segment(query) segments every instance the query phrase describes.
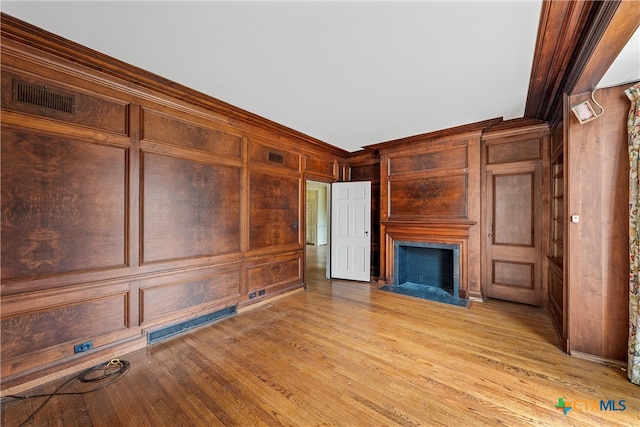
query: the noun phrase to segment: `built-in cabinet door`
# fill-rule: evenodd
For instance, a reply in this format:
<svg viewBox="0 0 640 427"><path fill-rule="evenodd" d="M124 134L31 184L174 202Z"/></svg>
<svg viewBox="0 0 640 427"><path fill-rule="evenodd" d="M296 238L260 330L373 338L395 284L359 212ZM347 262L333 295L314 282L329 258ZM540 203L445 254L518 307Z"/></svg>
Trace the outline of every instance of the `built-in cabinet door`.
<svg viewBox="0 0 640 427"><path fill-rule="evenodd" d="M486 251L485 280L486 287L485 292L487 297L534 305L541 305L541 233L535 230L542 230L541 217L541 199L542 169L540 165L514 169L496 169L487 171L486 189L487 201Z"/></svg>

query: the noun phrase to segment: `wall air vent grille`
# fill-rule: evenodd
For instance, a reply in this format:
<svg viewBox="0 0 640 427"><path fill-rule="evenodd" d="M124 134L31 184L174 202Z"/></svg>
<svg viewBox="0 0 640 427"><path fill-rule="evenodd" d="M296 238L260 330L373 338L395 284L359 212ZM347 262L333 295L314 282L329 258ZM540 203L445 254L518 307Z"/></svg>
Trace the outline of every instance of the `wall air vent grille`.
<svg viewBox="0 0 640 427"><path fill-rule="evenodd" d="M283 164L284 162L284 157L282 154L270 151L269 154L269 161L271 162Z"/></svg>
<svg viewBox="0 0 640 427"><path fill-rule="evenodd" d="M49 90L46 86L39 86L15 80L13 85L14 89L14 99L15 101L27 103L68 113L73 113L74 101L74 97Z"/></svg>

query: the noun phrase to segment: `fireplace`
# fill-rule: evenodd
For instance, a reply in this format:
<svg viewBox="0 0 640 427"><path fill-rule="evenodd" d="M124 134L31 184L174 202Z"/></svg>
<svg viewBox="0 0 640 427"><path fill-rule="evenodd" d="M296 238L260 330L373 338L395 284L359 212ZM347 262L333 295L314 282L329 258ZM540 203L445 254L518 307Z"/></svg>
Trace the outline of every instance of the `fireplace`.
<svg viewBox="0 0 640 427"><path fill-rule="evenodd" d="M432 242L394 241L394 264L393 286L389 286L386 290L436 301L466 306L468 300L460 298L460 244L455 244Z"/></svg>

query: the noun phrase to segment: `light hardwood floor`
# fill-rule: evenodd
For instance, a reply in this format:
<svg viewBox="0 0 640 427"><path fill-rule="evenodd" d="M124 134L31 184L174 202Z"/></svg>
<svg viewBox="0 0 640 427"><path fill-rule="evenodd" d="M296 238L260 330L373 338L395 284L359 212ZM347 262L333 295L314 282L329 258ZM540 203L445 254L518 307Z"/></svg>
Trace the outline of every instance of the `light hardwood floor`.
<svg viewBox="0 0 640 427"><path fill-rule="evenodd" d="M467 309L379 291L377 285L324 279L324 268L314 260L308 268L308 289L121 357L131 362L131 370L116 383L88 395L54 397L29 425L48 426L226 426L281 425L304 426L332 425L341 426L438 426L548 425L569 426L640 426L640 388L629 382L623 370L562 354L554 330L544 309L498 301L474 302ZM40 403L42 399L2 404L3 426L19 426ZM590 403L603 401L624 401L625 411L603 411L588 407ZM566 414L554 407L560 397L576 406ZM60 380L40 388L45 391L54 389ZM307 247L312 256L318 249ZM318 259L324 256L322 247Z"/></svg>

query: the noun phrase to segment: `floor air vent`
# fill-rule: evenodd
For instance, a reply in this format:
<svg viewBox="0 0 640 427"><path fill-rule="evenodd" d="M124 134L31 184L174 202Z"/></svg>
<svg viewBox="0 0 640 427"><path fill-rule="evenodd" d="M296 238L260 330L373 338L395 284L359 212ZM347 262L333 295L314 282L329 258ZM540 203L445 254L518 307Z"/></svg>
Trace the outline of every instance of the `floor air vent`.
<svg viewBox="0 0 640 427"><path fill-rule="evenodd" d="M148 333L148 344L152 344L191 329L232 315L237 313L236 305L205 315L180 323L176 324Z"/></svg>

